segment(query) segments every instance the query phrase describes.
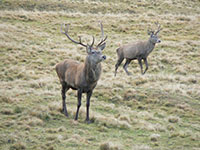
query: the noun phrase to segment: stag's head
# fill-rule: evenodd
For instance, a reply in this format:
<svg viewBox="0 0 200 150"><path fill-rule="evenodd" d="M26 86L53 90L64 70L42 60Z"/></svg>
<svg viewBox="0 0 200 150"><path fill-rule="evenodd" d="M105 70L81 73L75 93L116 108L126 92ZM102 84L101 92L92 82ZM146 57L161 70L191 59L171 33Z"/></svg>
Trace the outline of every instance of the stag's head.
<svg viewBox="0 0 200 150"><path fill-rule="evenodd" d="M102 54L102 50L105 48L106 44L107 43L103 43L103 44L98 46L94 48L89 46L87 49L88 59L94 63L97 64L106 59L106 56Z"/></svg>
<svg viewBox="0 0 200 150"><path fill-rule="evenodd" d="M91 44L83 44L80 35L79 37L79 41L76 41L71 38L68 34L68 31L69 25L68 23L66 28L64 23L63 27L61 25L61 33L65 34L68 38L70 40L74 43L78 44L86 48L86 53L87 51L88 57L87 55L88 60L95 64L97 64L106 59L106 56L102 54L102 50L106 47L106 42L105 42L107 38L107 35L104 39L104 35L103 26L101 22L100 21L101 29L101 40L98 44L97 46L94 46L95 39L93 35L93 39ZM64 26L64 33L62 29Z"/></svg>
<svg viewBox="0 0 200 150"><path fill-rule="evenodd" d="M150 35L150 41L155 44L158 43L162 42L161 41L159 38L158 34L162 29L159 23L158 22L154 23L158 26L158 29L154 31L153 30L148 28L148 35Z"/></svg>

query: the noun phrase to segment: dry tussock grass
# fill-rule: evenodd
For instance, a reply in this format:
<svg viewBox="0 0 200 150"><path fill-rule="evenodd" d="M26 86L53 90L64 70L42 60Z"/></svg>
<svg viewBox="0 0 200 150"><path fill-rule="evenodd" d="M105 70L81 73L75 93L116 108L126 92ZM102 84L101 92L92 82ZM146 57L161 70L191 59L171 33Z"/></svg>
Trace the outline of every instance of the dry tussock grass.
<svg viewBox="0 0 200 150"><path fill-rule="evenodd" d="M198 149L199 129L199 101L200 97L199 58L199 14L199 4L193 0L189 3L182 0L174 1L164 1L159 0L155 2L142 0L137 2L131 1L110 2L94 1L64 1L34 2L35 6L30 2L28 6L26 1L20 2L14 1L8 6L3 1L1 6L0 43L1 58L0 69L1 86L0 91L0 112L1 116L0 147L14 149L32 148L39 149L64 149L71 148L94 149L98 148L146 150L156 148L161 149L168 146L172 149L185 147L184 143L189 143L191 148ZM103 69L102 75L91 99L91 119L95 122L91 125L85 125L83 121L86 115L85 108L85 96L84 96L78 122L71 120L75 116L77 101L76 92L68 91L67 96L67 105L69 113L69 119L61 113L62 105L60 93L60 86L54 70L55 64L62 60L70 58L81 62L85 60L86 53L84 49L68 41L65 36L60 34L60 23L71 23L70 33L75 39L79 35L83 36L84 42L90 42L92 34L96 36L98 42L100 30L98 24L99 18L103 21L105 32L108 37L107 46L104 52L109 58L102 63ZM140 70L137 60L131 63L129 69L134 76L127 76L121 66L116 77L114 77L114 67L117 57L115 51L118 46L133 41L147 38L146 28L151 25L158 20L163 27L161 34L162 43L158 45L149 57L149 70L144 76L140 75ZM33 146L28 142L24 141L20 144L20 140L25 138L33 141ZM171 140L175 144L168 145L164 137ZM60 4L68 4L69 10L65 10ZM127 143L126 139L135 139L133 143ZM105 142L105 137L116 142ZM18 130L15 135L9 132ZM26 11L30 8L35 11ZM10 9L15 5L14 10ZM124 133L119 135L119 131ZM115 144L122 143L122 145Z"/></svg>
<svg viewBox="0 0 200 150"><path fill-rule="evenodd" d="M166 128L163 124L157 123L151 123L148 121L137 119L134 120L135 124L135 128L138 129L140 129L148 131L159 132L166 132Z"/></svg>
<svg viewBox="0 0 200 150"><path fill-rule="evenodd" d="M131 128L131 124L129 124L128 120L125 120L121 118L116 118L113 116L112 115L108 116L109 115L105 116L104 116L100 114L96 114L95 112L94 118L95 122L99 124L103 125L107 127L111 127L126 128Z"/></svg>
<svg viewBox="0 0 200 150"><path fill-rule="evenodd" d="M11 146L10 145L10 150L25 150L26 148L26 144L22 142L17 142L19 143L16 143Z"/></svg>
<svg viewBox="0 0 200 150"><path fill-rule="evenodd" d="M35 117L31 117L33 118L28 118L30 119L26 120L28 125L33 126L33 127L36 126L40 126L44 125L44 122L40 119Z"/></svg>
<svg viewBox="0 0 200 150"><path fill-rule="evenodd" d="M180 118L176 116L169 116L168 119L169 122L172 123L178 123L180 120Z"/></svg>
<svg viewBox="0 0 200 150"><path fill-rule="evenodd" d="M141 144L142 145L134 145L132 149L133 150L152 150L152 148L150 146Z"/></svg>
<svg viewBox="0 0 200 150"><path fill-rule="evenodd" d="M100 146L100 150L121 150L124 148L120 145L118 144L120 143L107 142L106 143L102 143Z"/></svg>

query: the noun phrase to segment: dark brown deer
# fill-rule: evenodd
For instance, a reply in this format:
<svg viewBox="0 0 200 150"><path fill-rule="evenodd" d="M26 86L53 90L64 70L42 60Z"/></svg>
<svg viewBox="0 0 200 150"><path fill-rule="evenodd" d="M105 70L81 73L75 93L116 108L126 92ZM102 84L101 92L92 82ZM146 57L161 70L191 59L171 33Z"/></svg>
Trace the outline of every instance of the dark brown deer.
<svg viewBox="0 0 200 150"><path fill-rule="evenodd" d="M65 30L63 33L61 25L61 33L65 34L69 40L71 40L73 43L78 44L86 48L87 55L83 64L76 61L69 59L65 60L62 62L57 64L56 67L56 71L60 81L62 88L61 92L63 104L63 112L67 117L68 115L65 99L66 101L66 92L70 89L77 90L78 103L77 108L75 119L76 121L78 118L79 109L81 105L82 92L87 94L86 108L87 106L86 115L86 122L90 123L89 115L90 99L92 95L94 88L95 88L100 77L101 71L101 62L106 59L106 56L102 54L102 50L105 49L107 36L104 39L104 34L103 27L102 23L100 23L101 27L101 40L96 47L94 47L94 43L95 39L93 35L93 40L91 44L83 44L80 36L78 41L73 40L68 34L68 30L69 26L68 24L66 29L64 25Z"/></svg>
<svg viewBox="0 0 200 150"><path fill-rule="evenodd" d="M157 23L155 24L159 26L158 27L157 31L149 30L148 28L148 35L150 35L150 38L146 41L142 41L134 42L124 45L120 47L116 50L118 58L117 62L115 66L115 75L116 77L118 67L119 67L123 60L126 59L126 61L123 67L123 68L127 74L127 75L131 75L131 73L127 70L128 66L132 60L137 59L141 69L141 74L145 74L145 73L148 69L148 64L147 59L148 55L152 52L156 44L156 43L160 43L161 41L158 36L158 34L161 30L161 26ZM143 71L142 60L144 61L146 68L144 72Z"/></svg>

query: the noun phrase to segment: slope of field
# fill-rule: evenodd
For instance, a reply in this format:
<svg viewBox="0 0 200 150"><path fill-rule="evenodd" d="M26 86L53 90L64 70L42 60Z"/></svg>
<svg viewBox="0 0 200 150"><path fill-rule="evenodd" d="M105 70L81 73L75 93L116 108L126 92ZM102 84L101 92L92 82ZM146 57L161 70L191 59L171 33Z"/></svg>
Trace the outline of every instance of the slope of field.
<svg viewBox="0 0 200 150"><path fill-rule="evenodd" d="M31 0L0 0L0 113L0 149L5 150L37 149L62 150L143 150L164 149L199 150L200 128L200 34L200 0L179 0L175 1L171 0L164 1L158 0L138 0L133 2L129 0L113 0L109 1L99 0L76 0L48 0ZM77 103L76 92L71 90L67 93L67 106L70 113L67 119L61 112L62 102L60 92L61 88L54 68L57 63L68 58L83 62L86 56L85 49L70 42L65 35L60 33L60 24L65 23L70 23L70 34L75 40L80 34L85 43L91 41L91 35L96 36L96 44L100 39L100 28L98 22L103 21L105 35L108 35L107 46L104 52L108 59L101 64L103 68L101 77L91 99L91 117L93 124L85 124L85 94L83 97L79 120L73 121ZM133 61L129 66L129 70L133 75L127 76L120 65L116 78L114 75L114 67L117 59L116 50L118 46L132 41L148 39L147 28L154 25L157 20L163 29L160 33L161 42L148 57L149 63L149 69L145 75L141 75L137 61Z"/></svg>

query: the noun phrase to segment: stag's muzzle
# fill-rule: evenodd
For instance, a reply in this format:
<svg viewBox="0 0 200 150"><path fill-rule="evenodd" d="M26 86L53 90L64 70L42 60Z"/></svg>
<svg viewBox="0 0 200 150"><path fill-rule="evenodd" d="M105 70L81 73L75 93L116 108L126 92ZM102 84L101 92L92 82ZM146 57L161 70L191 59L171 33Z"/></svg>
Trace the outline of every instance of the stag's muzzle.
<svg viewBox="0 0 200 150"><path fill-rule="evenodd" d="M157 43L161 43L161 40L157 40Z"/></svg>
<svg viewBox="0 0 200 150"><path fill-rule="evenodd" d="M106 56L104 55L101 57L105 60L106 60Z"/></svg>

